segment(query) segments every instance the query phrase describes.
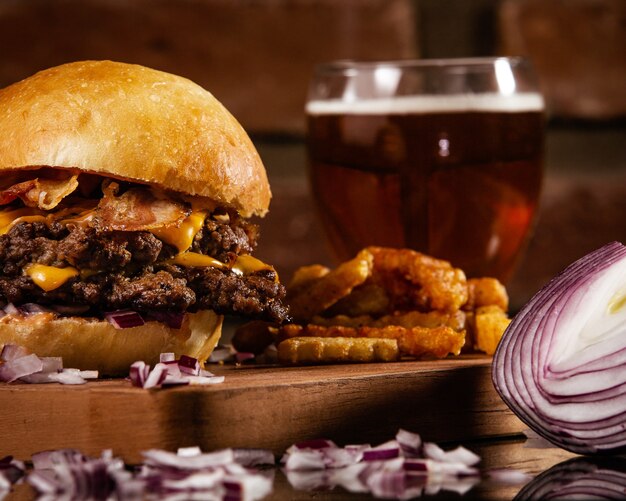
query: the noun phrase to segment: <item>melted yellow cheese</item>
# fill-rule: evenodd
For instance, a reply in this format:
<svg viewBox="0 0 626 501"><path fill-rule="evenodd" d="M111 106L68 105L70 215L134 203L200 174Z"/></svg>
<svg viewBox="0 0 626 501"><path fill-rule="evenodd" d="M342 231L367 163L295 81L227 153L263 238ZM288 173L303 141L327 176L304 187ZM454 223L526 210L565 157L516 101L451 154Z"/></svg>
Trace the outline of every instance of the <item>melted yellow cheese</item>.
<svg viewBox="0 0 626 501"><path fill-rule="evenodd" d="M250 274L262 270L274 270L273 267L254 257L250 255L242 255L238 256L232 268L233 272L243 275Z"/></svg>
<svg viewBox="0 0 626 501"><path fill-rule="evenodd" d="M184 220L178 227L172 226L154 229L150 230L157 238L177 248L179 252L183 252L190 248L196 235L202 227L207 214L207 211L195 211Z"/></svg>
<svg viewBox="0 0 626 501"><path fill-rule="evenodd" d="M39 264L32 264L25 268L25 273L32 279L34 283L47 292L56 289L73 277L78 275L79 271L72 267L61 268Z"/></svg>
<svg viewBox="0 0 626 501"><path fill-rule="evenodd" d="M43 211L28 207L17 209L0 211L0 235L5 234L9 231L12 226L18 222L46 221L45 217L41 215Z"/></svg>
<svg viewBox="0 0 626 501"><path fill-rule="evenodd" d="M170 261L172 263L187 267L214 267L222 269L227 269L228 267L226 264L212 257L194 252L184 252L173 257Z"/></svg>

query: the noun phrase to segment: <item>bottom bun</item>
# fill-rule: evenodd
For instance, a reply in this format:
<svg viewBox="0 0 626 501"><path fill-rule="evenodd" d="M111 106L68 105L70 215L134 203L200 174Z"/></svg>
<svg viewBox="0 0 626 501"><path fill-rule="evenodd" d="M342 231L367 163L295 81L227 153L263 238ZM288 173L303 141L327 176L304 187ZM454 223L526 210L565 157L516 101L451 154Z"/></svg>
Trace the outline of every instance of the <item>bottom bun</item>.
<svg viewBox="0 0 626 501"><path fill-rule="evenodd" d="M5 344L17 344L42 357L48 356L63 357L63 367L85 370L98 370L100 375L113 376L128 376L131 363L141 360L152 366L159 361L159 354L166 352L174 352L177 358L183 354L196 358L204 364L220 339L223 317L208 309L191 314L186 314L181 329L175 329L159 322L148 322L141 326L122 329L117 329L107 321L87 318L73 317L51 318L50 314L42 313L23 318L15 318L5 317L0 320L0 348Z"/></svg>

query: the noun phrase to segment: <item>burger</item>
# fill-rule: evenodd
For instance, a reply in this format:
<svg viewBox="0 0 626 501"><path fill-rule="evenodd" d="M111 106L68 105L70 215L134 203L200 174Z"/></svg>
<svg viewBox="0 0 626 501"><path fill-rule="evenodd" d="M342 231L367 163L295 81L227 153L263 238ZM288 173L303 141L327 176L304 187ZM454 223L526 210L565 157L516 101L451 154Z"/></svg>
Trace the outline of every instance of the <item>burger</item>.
<svg viewBox="0 0 626 501"><path fill-rule="evenodd" d="M284 290L273 267L251 256L260 233L250 218L266 215L271 196L265 169L251 141L237 120L207 91L188 79L136 65L107 61L83 61L50 68L0 90L0 346L17 343L40 356L62 356L65 366L96 370L107 375L127 374L130 363L140 359L154 364L163 351L207 360L219 339L224 314L277 322L285 320Z"/></svg>

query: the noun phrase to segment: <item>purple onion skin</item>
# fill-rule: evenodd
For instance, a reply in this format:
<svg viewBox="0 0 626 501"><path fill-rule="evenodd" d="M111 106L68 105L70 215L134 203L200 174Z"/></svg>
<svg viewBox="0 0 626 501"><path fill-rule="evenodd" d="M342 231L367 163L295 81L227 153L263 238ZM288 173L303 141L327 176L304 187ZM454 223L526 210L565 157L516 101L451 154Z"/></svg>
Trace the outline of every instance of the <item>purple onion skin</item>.
<svg viewBox="0 0 626 501"><path fill-rule="evenodd" d="M575 340L579 332L559 330L559 325L577 315L597 289L592 286L603 283L613 271L622 271L626 260L626 247L620 243L613 242L581 258L556 276L533 297L515 317L505 332L493 358L492 379L496 390L507 405L525 424L554 445L578 454L617 454L626 452L626 381L623 377L626 366L614 361L621 360L626 352L626 331L623 324L619 324L620 333L612 337L610 342L615 344L615 352L608 355L613 357L613 372L603 373L611 368L606 356L577 368L570 374L549 378L553 373L550 366L552 351L552 341L567 341L566 335ZM581 384L579 394L558 394L545 388L556 388L557 393L572 375L590 382L595 377L609 380L601 391L589 391ZM615 383L609 376L619 370ZM599 414L605 413L604 420Z"/></svg>
<svg viewBox="0 0 626 501"><path fill-rule="evenodd" d="M617 457L577 457L558 464L542 473L526 485L515 497L514 501L542 499L568 499L568 494L573 499L623 499L626 495L626 459Z"/></svg>

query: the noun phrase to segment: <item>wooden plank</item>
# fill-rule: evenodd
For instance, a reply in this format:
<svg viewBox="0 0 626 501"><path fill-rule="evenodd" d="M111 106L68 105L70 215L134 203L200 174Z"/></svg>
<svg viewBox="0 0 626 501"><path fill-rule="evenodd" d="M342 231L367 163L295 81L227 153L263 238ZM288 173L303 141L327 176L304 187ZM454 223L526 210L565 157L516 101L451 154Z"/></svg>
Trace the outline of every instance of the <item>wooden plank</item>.
<svg viewBox="0 0 626 501"><path fill-rule="evenodd" d="M213 372L226 375L225 383L206 387L183 387L152 391L134 388L125 380L102 380L80 386L0 384L0 457L7 454L23 459L40 450L74 446L87 454L98 454L109 447L130 464L141 460L141 451L151 448L174 450L179 447L198 445L205 451L226 447L266 447L279 454L294 442L308 438L327 437L341 444L367 441L374 443L385 441L401 427L421 433L428 440L443 441L505 435L520 432L524 427L499 399L490 381L490 358L475 356L436 361L293 368L275 367L212 367Z"/></svg>

